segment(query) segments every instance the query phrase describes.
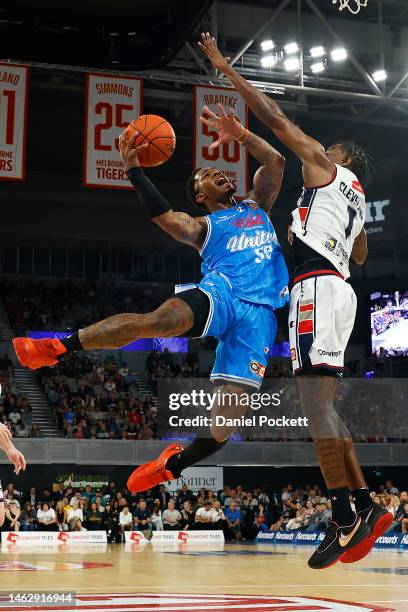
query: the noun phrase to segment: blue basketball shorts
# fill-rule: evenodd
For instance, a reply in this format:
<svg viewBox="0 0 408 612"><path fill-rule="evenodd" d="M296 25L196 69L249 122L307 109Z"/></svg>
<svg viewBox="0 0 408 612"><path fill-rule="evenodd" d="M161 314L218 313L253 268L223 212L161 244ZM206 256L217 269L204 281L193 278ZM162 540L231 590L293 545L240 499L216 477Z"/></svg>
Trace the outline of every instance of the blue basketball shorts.
<svg viewBox="0 0 408 612"><path fill-rule="evenodd" d="M205 276L199 284L180 285L176 286L176 294L196 287L209 297L210 305L209 313L203 333L200 337L215 336L218 340L215 362L210 378L212 381L221 380L232 383L236 382L257 388L261 386L269 354L275 340L277 324L273 310L270 306L245 301L234 295L231 286L226 278L216 273L210 273Z"/></svg>

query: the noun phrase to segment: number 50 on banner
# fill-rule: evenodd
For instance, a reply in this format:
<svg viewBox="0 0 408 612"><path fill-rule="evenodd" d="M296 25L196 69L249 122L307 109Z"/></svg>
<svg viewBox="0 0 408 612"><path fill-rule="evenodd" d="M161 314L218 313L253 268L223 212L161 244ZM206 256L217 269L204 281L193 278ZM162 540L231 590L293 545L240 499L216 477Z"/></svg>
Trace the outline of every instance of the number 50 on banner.
<svg viewBox="0 0 408 612"><path fill-rule="evenodd" d="M118 148L118 137L120 133L133 119L141 114L141 100L142 80L132 77L103 74L87 74L87 94L84 141L84 186L93 187L131 189L131 186L125 174L123 164L120 158Z"/></svg>
<svg viewBox="0 0 408 612"><path fill-rule="evenodd" d="M222 171L236 188L236 197L243 198L248 192L248 159L246 149L237 142L226 143L215 149L210 149L210 145L218 139L218 133L199 121L203 106L207 106L214 112L218 112L217 104L222 103L227 113L230 108L234 109L236 115L244 126L248 125L246 104L238 92L232 89L214 87L210 86L194 86L194 93L194 157L193 164L195 169L207 166L212 166Z"/></svg>

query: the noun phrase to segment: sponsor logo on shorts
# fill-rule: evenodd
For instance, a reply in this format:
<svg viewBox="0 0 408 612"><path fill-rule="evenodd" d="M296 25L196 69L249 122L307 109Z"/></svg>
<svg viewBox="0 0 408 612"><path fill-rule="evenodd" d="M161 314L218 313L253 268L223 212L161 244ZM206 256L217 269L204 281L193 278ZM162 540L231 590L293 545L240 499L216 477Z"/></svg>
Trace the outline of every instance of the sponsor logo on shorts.
<svg viewBox="0 0 408 612"><path fill-rule="evenodd" d="M264 353L267 354L269 353L269 347L264 347Z"/></svg>
<svg viewBox="0 0 408 612"><path fill-rule="evenodd" d="M325 248L332 252L333 252L336 247L337 243L337 241L336 239L332 237L328 237L325 243Z"/></svg>
<svg viewBox="0 0 408 612"><path fill-rule="evenodd" d="M292 361L296 361L296 348L292 348L290 349L291 355L291 357Z"/></svg>
<svg viewBox="0 0 408 612"><path fill-rule="evenodd" d="M290 321L289 326L291 329L294 327L295 323L294 321Z"/></svg>
<svg viewBox="0 0 408 612"><path fill-rule="evenodd" d="M323 356L334 357L338 357L342 355L342 351L327 351L322 349L318 349L318 354Z"/></svg>
<svg viewBox="0 0 408 612"><path fill-rule="evenodd" d="M265 372L265 366L262 364L254 360L250 361L249 366L252 372L253 372L260 377L263 377Z"/></svg>

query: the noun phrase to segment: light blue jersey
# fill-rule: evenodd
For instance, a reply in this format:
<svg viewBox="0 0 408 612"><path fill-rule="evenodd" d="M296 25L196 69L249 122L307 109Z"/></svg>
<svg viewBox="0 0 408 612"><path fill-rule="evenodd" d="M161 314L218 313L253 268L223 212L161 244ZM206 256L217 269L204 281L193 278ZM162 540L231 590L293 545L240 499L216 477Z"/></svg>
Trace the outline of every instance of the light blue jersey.
<svg viewBox="0 0 408 612"><path fill-rule="evenodd" d="M236 206L215 212L205 217L208 225L208 232L200 253L203 259L202 269L203 279L197 285L181 285L176 288L176 294L196 287L208 296L210 305L207 321L201 337L213 336L218 338L215 362L210 378L214 381L221 380L229 384L237 383L259 388L264 375L270 350L274 343L276 332L276 320L273 310L283 306L288 300L288 272L282 251L268 215L251 200L245 200Z"/></svg>
<svg viewBox="0 0 408 612"><path fill-rule="evenodd" d="M246 200L229 209L217 211L205 217L208 228L206 238L200 252L203 259L202 272L204 276L215 271L226 280L235 296L252 303L268 305L274 308L281 308L288 300L288 272L281 247L277 239L275 230L266 212L251 200Z"/></svg>

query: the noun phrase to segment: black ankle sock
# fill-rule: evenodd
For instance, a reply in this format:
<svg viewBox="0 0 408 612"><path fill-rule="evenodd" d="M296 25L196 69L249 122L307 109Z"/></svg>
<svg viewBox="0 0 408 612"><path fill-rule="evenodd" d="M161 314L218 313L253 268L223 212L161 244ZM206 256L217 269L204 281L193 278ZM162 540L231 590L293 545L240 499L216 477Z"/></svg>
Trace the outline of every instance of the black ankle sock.
<svg viewBox="0 0 408 612"><path fill-rule="evenodd" d="M172 456L167 462L166 469L170 470L175 478L180 477L182 471L186 468L194 465L200 461L214 454L226 444L227 440L221 443L212 438L196 438L185 450L178 454Z"/></svg>
<svg viewBox="0 0 408 612"><path fill-rule="evenodd" d="M350 526L355 520L355 514L352 509L349 498L349 490L346 486L345 488L331 489L329 491L332 507L332 519L340 526Z"/></svg>
<svg viewBox="0 0 408 612"><path fill-rule="evenodd" d="M67 337L60 340L67 350L67 352L72 353L77 352L83 350L83 348L80 342L79 337L79 333L78 331L73 334Z"/></svg>
<svg viewBox="0 0 408 612"><path fill-rule="evenodd" d="M368 509L372 508L373 502L370 496L369 491L367 487L357 489L353 490L352 493L356 509L357 512L361 512Z"/></svg>

